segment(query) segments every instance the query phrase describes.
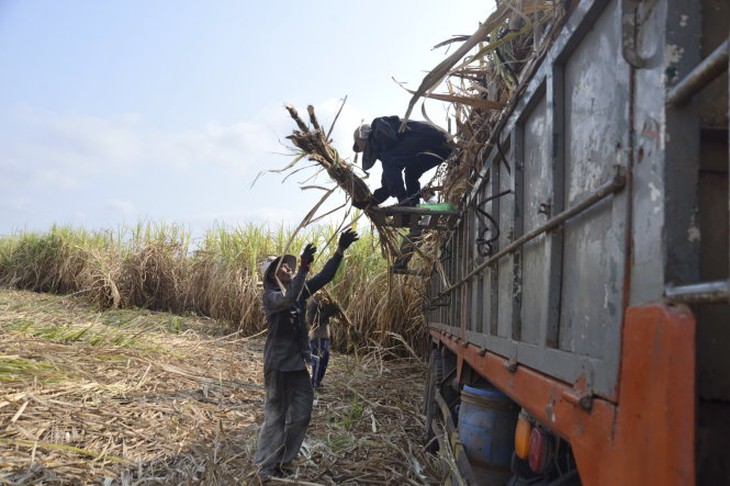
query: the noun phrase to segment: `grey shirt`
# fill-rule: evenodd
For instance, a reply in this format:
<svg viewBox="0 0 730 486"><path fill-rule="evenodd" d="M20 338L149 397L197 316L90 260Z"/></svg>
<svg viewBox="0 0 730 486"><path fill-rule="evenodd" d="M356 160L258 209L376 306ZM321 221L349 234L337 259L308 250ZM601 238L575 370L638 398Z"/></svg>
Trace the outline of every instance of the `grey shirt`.
<svg viewBox="0 0 730 486"><path fill-rule="evenodd" d="M286 372L306 369L306 363L311 361L311 353L304 313L307 299L314 293L332 280L342 260L342 255L337 252L327 262L320 273L305 281L307 272L300 268L288 286L284 294L275 282L268 280L264 282L263 307L267 320L268 332L264 352L264 373L273 370Z"/></svg>

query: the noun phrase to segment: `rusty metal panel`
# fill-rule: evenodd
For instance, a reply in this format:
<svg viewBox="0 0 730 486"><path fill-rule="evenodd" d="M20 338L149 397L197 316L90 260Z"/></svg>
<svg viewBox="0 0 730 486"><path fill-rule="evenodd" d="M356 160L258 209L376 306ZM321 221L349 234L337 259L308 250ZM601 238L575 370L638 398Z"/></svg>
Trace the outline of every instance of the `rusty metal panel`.
<svg viewBox="0 0 730 486"><path fill-rule="evenodd" d="M467 318L466 329L470 331L475 331L480 332L483 325L482 313L483 309L483 302L479 290L479 279L475 279L467 288ZM472 233L477 223L476 209L471 206L467 212L467 217L465 223L465 233L468 234ZM466 244L463 249L467 253L466 262L474 261L474 250L473 245Z"/></svg>
<svg viewBox="0 0 730 486"><path fill-rule="evenodd" d="M491 175L490 183L491 201L486 210L491 217L491 221L493 227L490 233L485 233L484 237L488 237L489 245L487 245L483 252L485 257L493 255L493 245L498 244L498 240L501 233L499 225L493 223L499 216L503 196L499 196L499 194L509 195L499 190L501 183L497 167ZM490 322L489 331L490 335L497 336L499 328L498 284L499 274L495 267L489 267L489 283L484 286L488 288L490 304L488 318ZM497 165L493 158L492 163L493 167Z"/></svg>
<svg viewBox="0 0 730 486"><path fill-rule="evenodd" d="M624 165L628 145L629 75L619 50L621 25L617 2L593 2L588 25L576 25L573 38L563 39L561 47L537 72L508 123L501 149L490 154L488 180L473 197L453 241L453 252L449 275L452 282L459 282L488 259L528 233L540 228L552 217L585 201L616 175L616 165ZM559 227L531 239L514 252L507 253L451 291L451 318L445 327L481 347L570 383L581 380L596 393L612 397L616 387L622 323L626 198L619 192L582 212ZM499 237L480 254L480 224L477 206L494 217ZM463 331L459 329L461 319L469 320Z"/></svg>
<svg viewBox="0 0 730 486"><path fill-rule="evenodd" d="M696 64L696 7L693 2L640 2L634 58L642 64L632 72L622 54L622 28L627 25L618 0L588 0L577 3L575 12L517 100L498 139L505 145L489 152L487 182L475 188L453 242L448 275L456 290L451 291L448 323L434 325L505 358L505 366L517 363L571 384L585 386L593 393L616 401L624 309L663 301L666 284L728 279L728 187L727 74L694 102L680 107L666 105L663 94ZM727 341L728 305L693 306L698 322L698 388L700 400L727 400L727 355L721 345ZM479 253L480 213L473 207L506 190L510 193L480 206L494 217L500 236L486 254ZM727 36L727 23L714 18L708 21L717 32L702 41L706 52ZM591 200L617 174L625 175L626 185L604 198ZM566 216L537 236L529 235L552 217ZM705 10L719 9L720 2L704 0ZM458 325L468 312L468 325L462 334Z"/></svg>
<svg viewBox="0 0 730 486"><path fill-rule="evenodd" d="M523 136L521 164L517 165L517 182L522 185L522 191L517 191L521 198L521 229L523 234L543 225L550 215L552 192L551 161L549 153L549 131L546 99L543 95L536 103L534 108L525 121L521 131ZM550 280L550 247L551 243L549 235L543 234L525 244L521 251L521 266L518 285L521 291L521 308L520 315L521 341L544 346L548 315L548 301Z"/></svg>
<svg viewBox="0 0 730 486"><path fill-rule="evenodd" d="M484 190L479 194L480 200L475 205L473 209L474 214L473 225L470 231L474 242L472 250L474 255L473 262L477 265L481 264L485 256L489 255L491 243L489 242L496 229L489 218L494 214L493 203L489 200L494 182L485 185ZM488 268L486 271L475 276L471 284L473 294L477 304L477 315L480 321L475 329L477 332L492 333L496 323L493 319L493 311L497 310L493 303L492 280L495 274Z"/></svg>
<svg viewBox="0 0 730 486"><path fill-rule="evenodd" d="M565 91L564 95L565 135L565 207L571 207L587 197L598 187L611 178L617 164L625 164L630 100L626 65L617 53L621 44L620 19L617 2L612 2L596 21L593 27L567 59L564 66ZM560 313L559 349L605 360L601 367L593 371L613 378L617 374L623 301L625 226L625 194L621 193L603 201L565 224L562 275L562 297Z"/></svg>
<svg viewBox="0 0 730 486"><path fill-rule="evenodd" d="M472 206L474 217L473 224L469 231L469 240L473 257L470 269L483 264L496 250L501 229L498 220L501 197L507 194L500 194L500 179L499 172L502 159L493 153L486 163L488 169L483 176L486 182L476 196ZM478 300L479 323L476 330L484 334L497 335L498 331L498 271L492 267L487 267L484 271L479 273L469 282L474 298Z"/></svg>
<svg viewBox="0 0 730 486"><path fill-rule="evenodd" d="M519 338L513 331L513 308L515 288L514 273L514 256L510 255L501 259L496 266L497 278L496 286L498 290L497 305L497 336ZM497 249L504 247L512 241L514 234L514 198L511 193L500 201L498 219L497 219L500 229L500 233L497 243ZM511 173L503 163L495 166L495 176L498 177L500 191L514 191L514 180ZM509 161L514 161L511 148L507 156ZM514 164L510 169L514 171Z"/></svg>
<svg viewBox="0 0 730 486"><path fill-rule="evenodd" d="M463 232L459 231L455 235L451 258L452 260L454 280L460 278L463 274L462 270L464 263L462 259L462 251ZM463 289L459 288L451 294L451 305L450 309L451 313L449 324L457 329L461 327L462 303L462 293Z"/></svg>

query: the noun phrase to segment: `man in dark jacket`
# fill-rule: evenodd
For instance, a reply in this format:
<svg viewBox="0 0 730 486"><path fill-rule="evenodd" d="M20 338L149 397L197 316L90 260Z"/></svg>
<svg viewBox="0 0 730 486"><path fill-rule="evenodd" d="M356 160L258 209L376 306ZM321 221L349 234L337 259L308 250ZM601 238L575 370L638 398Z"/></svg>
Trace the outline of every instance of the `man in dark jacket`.
<svg viewBox="0 0 730 486"><path fill-rule="evenodd" d="M263 482L272 477L280 477L285 475L286 468L297 455L304 439L311 416L313 401L313 391L306 365L312 360L304 314L307 298L319 289L332 280L342 260L345 250L358 239L357 232L347 230L340 235L337 251L326 263L320 273L306 280L316 249L311 243L306 246L300 258L300 266L296 274L296 257L287 254L277 257L269 257L261 265L264 286L263 307L267 322L268 332L264 352L264 382L265 387L264 420L259 436L254 461L259 470L259 479Z"/></svg>
<svg viewBox="0 0 730 486"><path fill-rule="evenodd" d="M374 119L371 124L364 124L355 129L353 150L357 153L363 152L363 168L366 172L373 166L376 160L380 160L382 164L382 172L381 187L373 192L373 201L358 201L353 204L361 209L370 204L380 204L390 197L398 198L399 204L415 205L419 202L420 178L423 174L446 160L452 152L451 137L449 133L428 122L408 120L403 130L399 130L403 121L399 116L387 116Z"/></svg>

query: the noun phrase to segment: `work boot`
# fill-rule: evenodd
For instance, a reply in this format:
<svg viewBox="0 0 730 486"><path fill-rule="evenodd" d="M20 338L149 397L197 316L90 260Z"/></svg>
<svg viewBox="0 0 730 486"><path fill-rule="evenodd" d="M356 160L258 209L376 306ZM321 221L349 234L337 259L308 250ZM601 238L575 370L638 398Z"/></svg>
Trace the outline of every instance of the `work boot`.
<svg viewBox="0 0 730 486"><path fill-rule="evenodd" d="M260 470L257 475L258 480L260 485L265 485L270 483L269 479L276 478L281 478L285 476L278 465L273 469L268 469Z"/></svg>
<svg viewBox="0 0 730 486"><path fill-rule="evenodd" d="M284 463L282 464L278 464L275 469L275 471L280 475L276 477L286 477L292 475L294 472L294 470L291 463Z"/></svg>

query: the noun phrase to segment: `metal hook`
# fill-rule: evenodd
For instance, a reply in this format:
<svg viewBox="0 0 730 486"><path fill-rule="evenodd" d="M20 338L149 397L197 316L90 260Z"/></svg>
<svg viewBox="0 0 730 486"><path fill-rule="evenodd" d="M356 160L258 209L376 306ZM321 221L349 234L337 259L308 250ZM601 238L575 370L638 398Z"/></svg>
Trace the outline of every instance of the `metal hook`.
<svg viewBox="0 0 730 486"><path fill-rule="evenodd" d="M635 68L640 69L645 67L647 63L647 59L643 57L638 53L636 45L636 11L641 0L621 0L621 6L622 28L622 54L627 63Z"/></svg>

